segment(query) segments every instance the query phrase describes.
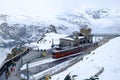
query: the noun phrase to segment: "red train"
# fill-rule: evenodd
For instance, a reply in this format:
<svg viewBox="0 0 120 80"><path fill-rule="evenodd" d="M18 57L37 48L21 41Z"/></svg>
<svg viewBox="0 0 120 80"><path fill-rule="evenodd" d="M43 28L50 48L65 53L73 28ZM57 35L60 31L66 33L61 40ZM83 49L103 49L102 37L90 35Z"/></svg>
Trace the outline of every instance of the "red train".
<svg viewBox="0 0 120 80"><path fill-rule="evenodd" d="M70 55L77 54L78 53L86 50L92 46L96 45L92 43L91 44L87 44L79 46L72 47L70 48L62 49L58 48L54 50L53 51L53 58L60 58Z"/></svg>

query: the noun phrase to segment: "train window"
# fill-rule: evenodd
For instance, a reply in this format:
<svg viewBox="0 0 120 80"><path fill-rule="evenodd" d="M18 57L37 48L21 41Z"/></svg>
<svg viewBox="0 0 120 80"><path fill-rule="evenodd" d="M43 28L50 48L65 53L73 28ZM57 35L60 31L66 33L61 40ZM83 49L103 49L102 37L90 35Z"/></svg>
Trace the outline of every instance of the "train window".
<svg viewBox="0 0 120 80"><path fill-rule="evenodd" d="M55 55L55 53L52 53L52 55Z"/></svg>
<svg viewBox="0 0 120 80"><path fill-rule="evenodd" d="M55 55L55 53L52 54Z"/></svg>
<svg viewBox="0 0 120 80"><path fill-rule="evenodd" d="M70 49L72 50L69 50L69 52L74 52L74 49Z"/></svg>
<svg viewBox="0 0 120 80"><path fill-rule="evenodd" d="M63 54L63 52L59 52L56 54Z"/></svg>

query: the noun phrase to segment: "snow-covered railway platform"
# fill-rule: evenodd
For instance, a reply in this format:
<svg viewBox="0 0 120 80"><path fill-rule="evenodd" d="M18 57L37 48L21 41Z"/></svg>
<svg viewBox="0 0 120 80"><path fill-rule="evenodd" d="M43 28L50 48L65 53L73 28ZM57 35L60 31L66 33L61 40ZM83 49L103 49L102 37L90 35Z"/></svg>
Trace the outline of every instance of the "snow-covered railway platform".
<svg viewBox="0 0 120 80"><path fill-rule="evenodd" d="M94 46L89 49L83 53L82 52L82 56L81 54L74 57L65 58L58 60L54 60L54 59L45 63L42 64L40 63L36 65L35 63L36 66L31 66L33 67L30 66L29 70L30 74L28 75L30 75L32 79L38 80L48 74L51 75L55 75L53 74L58 73L62 71L71 66L79 61L87 54L93 50L94 50L107 42L111 39L113 38L103 38L102 40L98 42L97 46ZM25 68L20 70L23 70L21 71L22 77L26 78L27 73L26 75L26 69ZM32 64L31 62L30 64Z"/></svg>

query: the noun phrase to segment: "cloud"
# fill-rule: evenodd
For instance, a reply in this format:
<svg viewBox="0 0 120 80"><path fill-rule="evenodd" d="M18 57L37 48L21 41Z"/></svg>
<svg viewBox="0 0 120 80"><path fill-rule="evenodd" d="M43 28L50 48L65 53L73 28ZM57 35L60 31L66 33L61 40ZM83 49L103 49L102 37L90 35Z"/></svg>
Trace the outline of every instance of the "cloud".
<svg viewBox="0 0 120 80"><path fill-rule="evenodd" d="M80 9L93 8L110 8L115 9L120 7L119 5L120 1L118 0L0 0L0 13L11 14L19 14L26 15L35 16L39 16L44 17L57 15L61 14L65 12L69 13L69 11L72 11Z"/></svg>

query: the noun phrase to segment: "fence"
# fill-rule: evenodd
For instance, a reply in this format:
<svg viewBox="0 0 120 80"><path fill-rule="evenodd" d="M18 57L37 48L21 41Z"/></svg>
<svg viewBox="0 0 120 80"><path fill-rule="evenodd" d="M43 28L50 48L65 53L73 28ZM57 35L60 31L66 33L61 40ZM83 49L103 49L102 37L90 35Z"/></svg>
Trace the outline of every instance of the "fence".
<svg viewBox="0 0 120 80"><path fill-rule="evenodd" d="M55 75L53 74L58 73L62 71L67 70L65 69L71 66L83 58L83 56L81 57L82 56L78 57L77 57L70 60L62 63L49 69L45 70L42 72L35 74L34 73L31 77L30 75L30 80L40 80L40 78L42 78L48 74L51 75ZM21 78L26 79L28 79L26 78L28 77L23 74L21 74Z"/></svg>

